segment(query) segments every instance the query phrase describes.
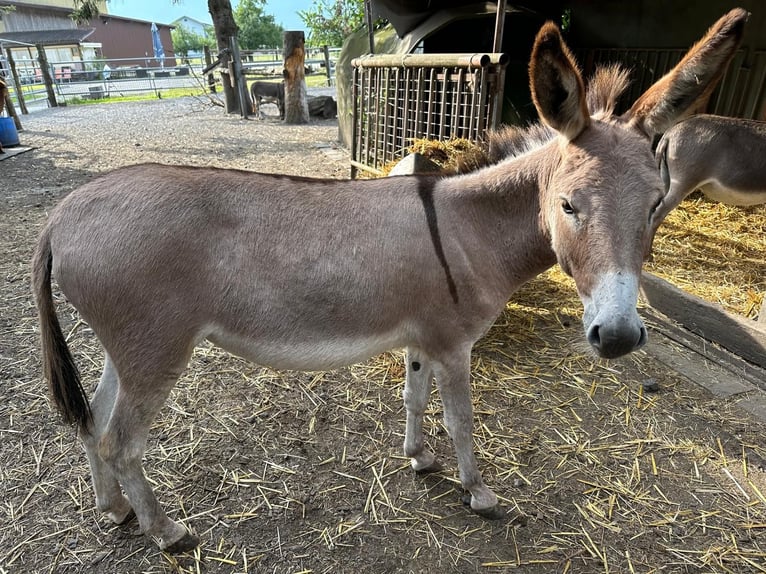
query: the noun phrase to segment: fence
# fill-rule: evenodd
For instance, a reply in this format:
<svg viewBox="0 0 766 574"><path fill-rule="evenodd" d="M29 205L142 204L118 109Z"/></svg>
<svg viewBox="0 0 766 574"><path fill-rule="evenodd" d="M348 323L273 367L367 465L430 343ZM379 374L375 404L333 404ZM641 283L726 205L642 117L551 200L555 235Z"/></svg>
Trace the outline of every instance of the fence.
<svg viewBox="0 0 766 574"><path fill-rule="evenodd" d="M247 75L274 76L282 77L283 61L282 50L276 50L240 51L243 72ZM312 47L307 49L304 63L307 75L313 75L324 74L327 78L327 86L333 85L335 64L340 53L341 48L331 48L324 46L320 48Z"/></svg>
<svg viewBox="0 0 766 574"><path fill-rule="evenodd" d="M202 79L201 71L204 65L201 59L182 59L177 57L158 60L152 57L82 61L48 62L48 69L57 102L69 102L81 99L99 99L107 97L146 93L160 94L165 91L179 88L200 91L207 89L207 79ZM40 62L36 59L15 59L13 66L19 81L18 88L12 77L8 77L8 86L15 105L21 108L20 96L26 106L48 106L48 93ZM280 78L283 64L278 52L246 52L247 61L243 63L249 75L273 76L278 74ZM306 65L315 76L332 74L339 49L315 49L307 53ZM135 61L143 61L145 65L135 65Z"/></svg>
<svg viewBox="0 0 766 574"><path fill-rule="evenodd" d="M60 103L81 99L99 99L113 95L124 95L132 93L156 93L175 88L190 88L201 87L200 80L194 76L200 71L189 65L173 65L167 67L158 62L156 66L121 65L126 62L134 62L135 58L123 60L102 60L86 61L48 62L48 68L56 101ZM16 59L14 64L23 101L28 105L48 105L48 92L39 60ZM11 81L9 85L14 103L20 104L15 82ZM176 58L167 60L175 63Z"/></svg>
<svg viewBox="0 0 766 574"><path fill-rule="evenodd" d="M499 125L503 95L505 68L509 60L506 54L415 54L403 56L379 55L353 59L353 122L351 148L352 178L359 169L379 174L384 165L402 157L414 138L435 139L463 138L473 141L482 140L487 130Z"/></svg>

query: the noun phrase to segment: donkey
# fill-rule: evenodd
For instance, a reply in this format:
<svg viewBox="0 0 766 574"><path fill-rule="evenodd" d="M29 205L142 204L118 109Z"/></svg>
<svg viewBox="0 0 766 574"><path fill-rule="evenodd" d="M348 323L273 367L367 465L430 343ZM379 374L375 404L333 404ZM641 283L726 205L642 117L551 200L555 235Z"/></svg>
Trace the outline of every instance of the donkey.
<svg viewBox="0 0 766 574"><path fill-rule="evenodd" d="M262 103L267 102L275 103L279 110L281 119L284 119L285 107L285 94L284 81L278 82L256 81L251 84L250 88L252 103L252 112L260 117L260 107Z"/></svg>
<svg viewBox="0 0 766 574"><path fill-rule="evenodd" d="M699 114L682 121L666 132L660 140L655 155L667 192L661 208L661 219L681 203L689 194L698 189L711 199L730 205L747 206L766 203L766 122L704 114Z"/></svg>
<svg viewBox="0 0 766 574"><path fill-rule="evenodd" d="M442 399L446 425L454 445L461 483L470 495L470 507L481 516L496 519L505 515L496 495L484 482L473 451L470 369L471 348L501 313L514 289L556 263L573 276L584 307L584 334L598 356L612 359L642 347L648 334L636 311L640 269L651 239L654 214L664 189L651 152L651 138L665 131L711 90L740 42L747 12L735 9L720 19L671 73L657 82L622 117L611 114L620 88L601 82L587 98L583 79L555 24L549 22L540 29L531 54L530 76L534 105L551 132L525 152L474 172L455 176L419 175L366 180L326 180L217 169L145 164L119 169L87 183L60 202L42 231L33 260L32 282L40 320L44 370L53 400L65 421L76 424L91 466L97 508L118 524L137 514L140 528L168 552L185 552L198 544L200 539L166 516L143 472L142 459L150 426L197 345L203 338L257 363L281 369L326 370L353 363L393 348L406 348L404 451L416 472L441 467L423 440L422 421L434 378ZM105 365L89 405L59 323L52 297L51 275L55 275L61 290L92 328L105 349ZM595 105L591 117L585 99Z"/></svg>

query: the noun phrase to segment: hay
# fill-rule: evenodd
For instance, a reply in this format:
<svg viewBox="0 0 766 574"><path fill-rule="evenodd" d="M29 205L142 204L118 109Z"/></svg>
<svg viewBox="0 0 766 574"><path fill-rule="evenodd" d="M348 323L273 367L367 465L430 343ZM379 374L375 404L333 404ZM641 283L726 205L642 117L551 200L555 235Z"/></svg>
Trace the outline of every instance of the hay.
<svg viewBox="0 0 766 574"><path fill-rule="evenodd" d="M189 524L203 539L201 548L180 557L166 556L136 531L136 524L113 527L95 510L86 460L72 430L56 425L47 403L36 352L35 313L27 288L29 258L35 235L53 202L36 191L72 163L83 166L99 158L67 147L59 155L49 150L19 156L18 174L9 172L8 185L22 185L32 199L3 204L0 239L5 306L2 326L6 342L0 364L4 396L0 406L0 482L4 499L0 509L0 572L144 572L152 574L215 572L335 573L354 572L522 572L536 574L588 572L766 572L766 474L765 425L659 365L643 352L611 363L595 360L582 344L581 305L570 280L554 268L518 291L494 326L476 347L472 363L476 453L486 480L509 509L507 519L488 523L463 508L452 446L443 425L440 401L435 390L423 423L428 442L446 469L431 476L415 476L401 453L405 414L400 400L404 374L401 353L390 353L333 373L299 373L264 370L207 345L200 347L150 433L145 468L171 518ZM62 299L58 311L85 381L96 382L103 355L93 334ZM674 230L679 240L660 239L656 265L685 258L708 233ZM129 155L131 145L120 147L125 126L108 124L115 154ZM39 146L59 132L46 132L31 119L27 138ZM301 170L306 161L305 144L289 154L289 164ZM188 140L169 140L170 153L183 154ZM660 393L647 393L641 383L651 378L660 383ZM743 231L730 232L726 248L740 242ZM708 266L695 280L717 280ZM35 172L32 158L47 164L52 168ZM242 161L236 145L231 145L231 162ZM79 123L68 121L60 131L67 134ZM742 258L742 246L724 256ZM258 137L261 127L242 141Z"/></svg>
<svg viewBox="0 0 766 574"><path fill-rule="evenodd" d="M766 206L744 208L724 205L707 199L697 192L688 198L668 216L659 229L654 245L654 261L646 265L646 269L670 281L681 288L708 301L719 304L729 311L748 318L755 318L760 310L766 288Z"/></svg>
<svg viewBox="0 0 766 574"><path fill-rule="evenodd" d="M485 146L463 138L454 138L442 141L416 138L406 150L407 154L418 153L438 165L445 174L463 173L474 170L487 164L488 158ZM382 166L381 171L382 176L387 176L400 160L397 159ZM371 178L376 176L368 173L363 176Z"/></svg>

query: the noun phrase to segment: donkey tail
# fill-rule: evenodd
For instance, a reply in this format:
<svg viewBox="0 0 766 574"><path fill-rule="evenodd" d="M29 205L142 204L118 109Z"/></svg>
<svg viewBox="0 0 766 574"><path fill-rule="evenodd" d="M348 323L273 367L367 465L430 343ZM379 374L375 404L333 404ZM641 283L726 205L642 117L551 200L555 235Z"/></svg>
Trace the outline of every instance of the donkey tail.
<svg viewBox="0 0 766 574"><path fill-rule="evenodd" d="M80 374L70 352L56 313L51 287L52 255L49 229L44 229L32 260L32 287L37 306L39 319L43 369L48 385L50 395L57 409L66 423L76 425L81 432L87 433L92 419L92 415L86 395L81 383Z"/></svg>

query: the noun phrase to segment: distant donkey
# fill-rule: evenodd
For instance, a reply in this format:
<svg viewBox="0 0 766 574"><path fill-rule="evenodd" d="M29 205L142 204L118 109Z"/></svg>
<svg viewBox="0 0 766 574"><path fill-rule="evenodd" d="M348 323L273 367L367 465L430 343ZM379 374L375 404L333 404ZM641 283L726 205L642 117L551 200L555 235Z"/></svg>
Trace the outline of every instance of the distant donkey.
<svg viewBox="0 0 766 574"><path fill-rule="evenodd" d="M704 114L700 114L680 122L664 134L659 143L655 155L667 192L660 210L661 220L695 190L699 190L709 198L726 204L744 206L766 203L766 122Z"/></svg>
<svg viewBox="0 0 766 574"><path fill-rule="evenodd" d="M275 103L278 107L280 114L280 118L283 119L285 114L285 92L284 81L277 82L259 81L254 81L250 88L253 113L261 118L260 107L261 103Z"/></svg>
<svg viewBox="0 0 766 574"><path fill-rule="evenodd" d="M151 424L199 342L206 339L255 362L280 369L327 370L354 363L390 349L406 348L404 451L417 472L440 467L425 441L422 425L434 378L441 396L446 426L454 445L461 483L470 494L470 508L487 519L506 515L494 493L484 482L473 451L470 369L472 348L503 310L511 293L556 262L573 277L584 306L583 323L586 338L599 357L616 358L644 346L648 334L636 310L641 263L652 241L654 217L665 192L651 152L651 141L709 95L741 41L747 12L735 9L720 19L667 76L659 80L622 116L613 115L616 99L626 86L624 73L605 72L587 95L578 67L555 25L547 22L537 34L531 57L530 78L534 105L549 129L531 134L523 152L480 170L458 176L418 175L369 180L330 180L217 169L146 164L123 168L91 181L61 200L42 232L34 255L32 282L39 313L45 375L53 400L66 421L76 424L89 459L98 509L120 524L137 515L141 529L169 552L189 551L200 540L164 513L141 464ZM89 403L55 312L51 276L106 348L104 371Z"/></svg>

